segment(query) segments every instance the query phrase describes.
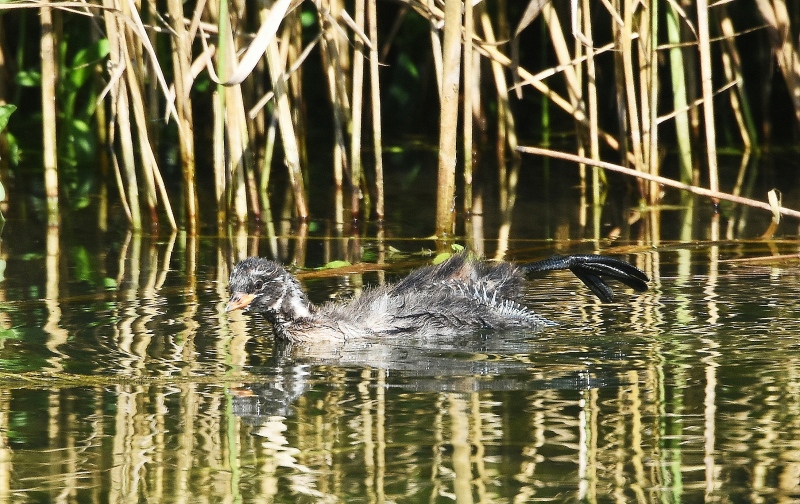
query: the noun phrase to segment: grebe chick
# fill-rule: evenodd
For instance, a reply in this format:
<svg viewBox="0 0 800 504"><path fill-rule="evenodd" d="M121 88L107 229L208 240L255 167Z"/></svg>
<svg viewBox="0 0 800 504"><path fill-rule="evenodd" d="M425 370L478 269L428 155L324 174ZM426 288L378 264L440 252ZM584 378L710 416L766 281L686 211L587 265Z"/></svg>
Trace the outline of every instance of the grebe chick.
<svg viewBox="0 0 800 504"><path fill-rule="evenodd" d="M648 277L640 270L627 262L599 255L555 256L545 260L518 266L507 262L492 263L460 253L435 266L426 266L412 272L401 281L364 290L359 297L340 303L330 302L316 307L311 303L297 280L281 264L259 257L249 257L236 264L230 276L229 287L231 295L225 312L240 309L261 314L272 324L276 337L296 343L343 342L356 338L385 337L408 334L416 334L424 337L451 336L482 329L535 328L553 323L518 303L526 275L536 272L569 269L603 301L613 301L612 292L602 277L616 279L638 291L647 291Z"/></svg>

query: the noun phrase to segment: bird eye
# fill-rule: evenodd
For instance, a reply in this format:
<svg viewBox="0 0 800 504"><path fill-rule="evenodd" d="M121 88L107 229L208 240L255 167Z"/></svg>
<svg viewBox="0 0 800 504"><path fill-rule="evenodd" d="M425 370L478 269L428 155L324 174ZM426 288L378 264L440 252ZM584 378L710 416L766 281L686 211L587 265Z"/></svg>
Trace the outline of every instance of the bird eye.
<svg viewBox="0 0 800 504"><path fill-rule="evenodd" d="M257 280L254 284L255 290L257 290L257 291L262 289L264 285L264 282L261 280Z"/></svg>

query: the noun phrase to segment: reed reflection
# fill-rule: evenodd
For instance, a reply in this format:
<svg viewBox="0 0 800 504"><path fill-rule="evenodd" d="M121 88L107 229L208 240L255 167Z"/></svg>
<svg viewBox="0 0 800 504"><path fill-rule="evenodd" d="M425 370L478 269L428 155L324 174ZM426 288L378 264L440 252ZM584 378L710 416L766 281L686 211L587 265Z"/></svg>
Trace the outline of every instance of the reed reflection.
<svg viewBox="0 0 800 504"><path fill-rule="evenodd" d="M11 258L0 292L4 322L0 348L0 499L83 501L265 500L286 501L396 500L521 501L569 498L582 501L687 500L746 497L789 501L799 492L800 456L800 361L797 357L800 284L793 262L731 262L759 254L798 254L797 242L772 242L769 246L736 242L690 247L669 241L632 257L653 279L652 291L614 306L598 304L561 274L533 281L524 301L561 324L540 332L471 335L433 342L372 343L334 354L273 342L269 328L256 318L224 313L230 264L238 257L272 249L269 236L255 237L242 232L223 245L180 234L157 240L137 235L125 236L113 253L100 256L114 287L75 285L76 273L66 254L42 256L41 295L31 300L19 284L30 263ZM278 260L308 267L339 258L355 263L367 253L388 264L331 277L307 276L310 295L323 298L348 294L402 273L411 264L399 264L385 252L398 244L384 234L377 241L343 235L321 241L300 232L297 240L277 239Z"/></svg>

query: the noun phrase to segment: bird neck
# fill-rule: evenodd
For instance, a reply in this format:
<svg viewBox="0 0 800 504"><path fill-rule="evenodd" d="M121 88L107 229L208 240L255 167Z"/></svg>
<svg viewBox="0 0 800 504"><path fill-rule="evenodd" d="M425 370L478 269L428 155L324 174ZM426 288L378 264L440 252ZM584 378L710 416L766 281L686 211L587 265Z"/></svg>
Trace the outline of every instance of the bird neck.
<svg viewBox="0 0 800 504"><path fill-rule="evenodd" d="M295 279L290 277L288 282L286 282L284 292L279 309L277 310L279 321L285 323L302 319L309 318L314 310L314 307L299 284Z"/></svg>

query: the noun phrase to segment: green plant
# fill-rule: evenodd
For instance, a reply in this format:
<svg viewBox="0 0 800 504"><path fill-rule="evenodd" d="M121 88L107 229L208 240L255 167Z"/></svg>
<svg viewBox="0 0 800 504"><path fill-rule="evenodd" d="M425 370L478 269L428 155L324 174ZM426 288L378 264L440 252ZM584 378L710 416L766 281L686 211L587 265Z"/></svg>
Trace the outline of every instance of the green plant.
<svg viewBox="0 0 800 504"><path fill-rule="evenodd" d="M9 104L0 105L0 134L7 127L10 117L17 108L15 105ZM1 180L0 183L0 201L5 200L5 190ZM2 229L2 224L5 220L1 211L0 212L0 232Z"/></svg>

